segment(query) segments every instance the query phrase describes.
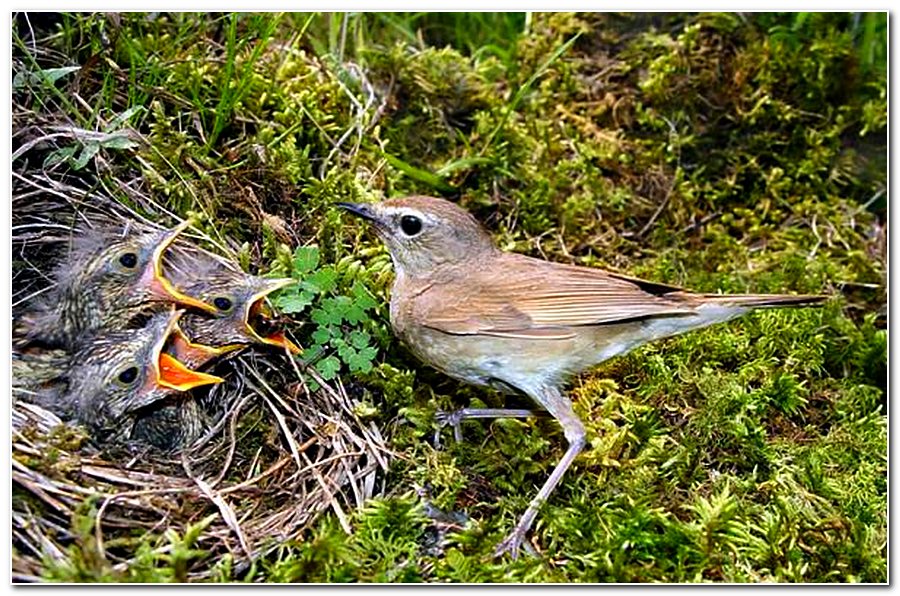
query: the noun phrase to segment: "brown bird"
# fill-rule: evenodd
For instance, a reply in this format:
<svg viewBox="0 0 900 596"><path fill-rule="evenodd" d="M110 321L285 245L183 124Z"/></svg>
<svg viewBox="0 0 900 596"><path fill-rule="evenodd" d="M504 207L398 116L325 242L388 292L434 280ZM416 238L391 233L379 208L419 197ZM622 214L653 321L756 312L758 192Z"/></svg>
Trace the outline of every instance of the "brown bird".
<svg viewBox="0 0 900 596"><path fill-rule="evenodd" d="M198 367L217 356L253 344L260 344L289 349L292 353L301 353L300 348L290 341L281 330L275 329L271 319L271 312L265 303L267 295L296 281L289 279L268 279L248 274L230 264L203 253L178 246L169 252L164 260L165 275L183 292L213 306L215 310L211 313L187 313L179 323L181 332L173 337L171 353L191 367Z"/></svg>
<svg viewBox="0 0 900 596"><path fill-rule="evenodd" d="M338 203L341 207L369 221L390 251L395 270L389 316L394 331L420 359L452 377L473 384L520 391L538 402L561 424L569 447L510 535L497 547L496 556L506 552L515 558L539 510L585 445L585 428L560 388L570 376L650 341L723 322L762 307L799 306L823 302L824 296L698 294L673 286L641 280L598 269L559 264L498 250L486 230L467 212L446 200L419 196L387 200L377 204ZM524 415L522 410L464 410L457 418Z"/></svg>
<svg viewBox="0 0 900 596"><path fill-rule="evenodd" d="M94 436L103 440L126 437L130 434L129 420L140 410L174 393L221 381L219 377L191 370L178 360L163 352L163 348L172 333L183 310L153 315L143 328L118 331L95 336L73 354L55 379L41 377L34 391L25 391L23 381L30 370L27 366L34 353L14 361L13 376L19 376L19 395L55 413L64 419L77 421L86 426Z"/></svg>
<svg viewBox="0 0 900 596"><path fill-rule="evenodd" d="M36 342L69 350L75 349L80 337L88 337L101 330L105 332L123 329L130 325L138 315L165 308L174 303L212 313L217 312L215 307L179 291L163 276L161 261L163 254L175 239L190 225L187 221L173 229L153 232L104 228L82 232L75 237L68 257L55 271L56 285L46 298L39 302L34 311L17 320L17 333L24 337L24 342Z"/></svg>

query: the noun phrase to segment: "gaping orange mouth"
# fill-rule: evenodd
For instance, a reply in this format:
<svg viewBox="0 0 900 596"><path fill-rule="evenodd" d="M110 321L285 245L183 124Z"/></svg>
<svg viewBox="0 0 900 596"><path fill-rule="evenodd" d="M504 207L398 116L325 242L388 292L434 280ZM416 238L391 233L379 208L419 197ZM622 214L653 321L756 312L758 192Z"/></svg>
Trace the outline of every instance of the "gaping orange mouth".
<svg viewBox="0 0 900 596"><path fill-rule="evenodd" d="M168 340L178 328L177 323L184 311L173 311L168 320L165 331L154 346L152 359L156 382L158 386L179 391L186 391L203 385L219 383L224 380L217 376L192 370L172 355L165 353L163 349Z"/></svg>
<svg viewBox="0 0 900 596"><path fill-rule="evenodd" d="M170 340L169 347L175 358L179 360L186 365L192 367L200 367L215 358L242 347L240 344L233 344L221 346L211 346L199 343L195 343L183 332L179 326L176 326L171 335Z"/></svg>
<svg viewBox="0 0 900 596"><path fill-rule="evenodd" d="M245 318L245 332L256 341L265 344L288 349L293 354L300 354L303 350L288 338L282 330L276 328L275 322L272 311L268 307L265 302L266 297L276 290L297 282L292 279L276 279L267 281L266 286L249 300Z"/></svg>
<svg viewBox="0 0 900 596"><path fill-rule="evenodd" d="M186 391L203 385L221 383L223 379L217 376L189 369L179 360L167 353L162 352L158 360L158 369L159 373L158 382L160 386L182 391Z"/></svg>

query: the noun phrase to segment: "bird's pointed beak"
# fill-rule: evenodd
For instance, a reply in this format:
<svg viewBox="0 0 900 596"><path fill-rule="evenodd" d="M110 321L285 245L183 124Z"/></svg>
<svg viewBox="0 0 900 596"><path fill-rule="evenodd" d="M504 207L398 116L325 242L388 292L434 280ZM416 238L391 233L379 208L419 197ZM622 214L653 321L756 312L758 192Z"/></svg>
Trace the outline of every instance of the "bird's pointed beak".
<svg viewBox="0 0 900 596"><path fill-rule="evenodd" d="M158 362L159 373L158 382L160 386L181 391L186 391L204 385L221 383L223 379L217 376L189 369L180 361L170 354L161 353Z"/></svg>
<svg viewBox="0 0 900 596"><path fill-rule="evenodd" d="M180 310L172 310L153 348L152 357L152 363L155 381L158 386L179 391L186 391L203 385L219 383L224 380L217 376L192 370L173 356L164 352L164 347L169 339L178 327L178 322L184 311Z"/></svg>
<svg viewBox="0 0 900 596"><path fill-rule="evenodd" d="M292 354L297 355L302 354L303 350L286 336L283 331L278 331L261 338L261 342L277 347L285 348Z"/></svg>
<svg viewBox="0 0 900 596"><path fill-rule="evenodd" d="M262 333L255 328L254 324L271 320L272 312L266 304L266 299L268 295L277 290L296 283L296 279L282 278L280 279L262 279L259 291L250 298L245 316L245 324L246 332L257 342L287 349L293 354L300 354L303 350L293 342L280 330Z"/></svg>
<svg viewBox="0 0 900 596"><path fill-rule="evenodd" d="M177 360L194 367L200 367L211 360L227 353L241 348L242 346L238 344L234 344L216 347L194 342L186 335L180 327L176 325L171 336L169 345L170 351Z"/></svg>
<svg viewBox="0 0 900 596"><path fill-rule="evenodd" d="M160 299L199 309L210 314L216 314L217 310L214 306L206 303L196 298L186 295L175 287L164 275L162 260L165 252L179 235L190 226L191 221L187 220L164 235L155 247L151 258L151 269L145 273L145 277L149 277L148 283L152 293Z"/></svg>
<svg viewBox="0 0 900 596"><path fill-rule="evenodd" d="M372 222L374 223L378 223L379 219L377 214L372 206L368 204L343 202L335 203L340 208L346 210L352 214Z"/></svg>

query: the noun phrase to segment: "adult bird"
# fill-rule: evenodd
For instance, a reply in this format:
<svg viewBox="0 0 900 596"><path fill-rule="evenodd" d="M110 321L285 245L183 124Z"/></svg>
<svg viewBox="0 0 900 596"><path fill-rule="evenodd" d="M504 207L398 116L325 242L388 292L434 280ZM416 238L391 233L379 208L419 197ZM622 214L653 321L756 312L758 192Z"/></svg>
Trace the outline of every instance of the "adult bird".
<svg viewBox="0 0 900 596"><path fill-rule="evenodd" d="M77 348L78 339L88 337L95 333L121 330L135 324L139 316L166 309L173 303L211 313L216 312L215 307L178 290L162 273L162 257L171 244L190 225L188 220L171 230L151 231L126 227L101 227L89 231L83 230L74 236L67 256L53 273L55 284L47 296L39 300L33 310L16 322L17 343L21 345L36 343L51 348L60 348L71 351Z"/></svg>
<svg viewBox="0 0 900 596"><path fill-rule="evenodd" d="M389 249L395 270L389 316L394 331L418 358L450 376L469 383L519 391L533 398L559 422L570 445L509 536L497 548L496 555L507 552L515 558L538 512L585 445L585 428L561 387L572 375L645 343L729 320L761 307L799 306L823 302L824 296L702 294L597 269L554 263L498 250L487 232L467 211L443 199L415 196L368 204L339 203L340 207L368 221ZM454 419L527 415L527 410L475 410L463 410Z"/></svg>

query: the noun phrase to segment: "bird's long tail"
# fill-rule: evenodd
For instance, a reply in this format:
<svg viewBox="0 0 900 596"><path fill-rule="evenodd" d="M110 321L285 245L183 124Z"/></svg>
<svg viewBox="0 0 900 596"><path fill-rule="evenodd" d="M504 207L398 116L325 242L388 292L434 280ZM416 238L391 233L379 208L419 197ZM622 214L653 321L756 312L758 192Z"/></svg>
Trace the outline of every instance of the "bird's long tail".
<svg viewBox="0 0 900 596"><path fill-rule="evenodd" d="M694 296L700 302L705 304L751 308L771 308L812 306L819 305L827 300L829 296L818 295L758 294L729 295L713 294L700 294Z"/></svg>
<svg viewBox="0 0 900 596"><path fill-rule="evenodd" d="M828 296L816 295L755 294L724 295L720 294L697 294L689 292L678 291L665 293L666 298L690 307L692 312L688 314L677 314L666 316L652 317L645 321L631 343L623 342L618 350L603 352L601 361L613 355L621 354L645 342L663 338L725 322L741 316L757 308L793 307L812 306L818 305L827 300Z"/></svg>

